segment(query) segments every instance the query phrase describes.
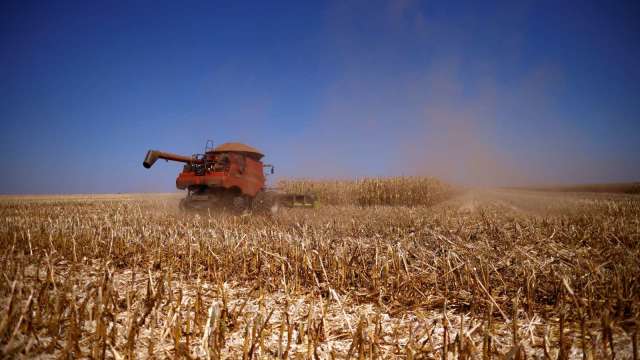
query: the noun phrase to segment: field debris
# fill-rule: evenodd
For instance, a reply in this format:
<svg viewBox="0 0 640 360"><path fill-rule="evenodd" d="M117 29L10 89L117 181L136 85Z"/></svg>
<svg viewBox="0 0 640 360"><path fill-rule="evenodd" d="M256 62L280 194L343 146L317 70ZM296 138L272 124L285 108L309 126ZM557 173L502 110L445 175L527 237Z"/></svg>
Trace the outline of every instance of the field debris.
<svg viewBox="0 0 640 360"><path fill-rule="evenodd" d="M0 269L0 354L5 358L207 358L307 358L311 359L378 358L427 359L564 359L637 358L640 299L640 198L634 195L554 194L509 190L453 192L443 186L423 188L409 180L395 179L397 188L383 182L312 184L323 204L315 209L285 209L275 215L246 216L226 213L183 213L177 210L176 195L127 195L107 197L3 197L0 201ZM419 200L403 205L398 203L403 185ZM308 190L310 182L284 184L295 191ZM358 187L379 189L377 194L364 199Z"/></svg>

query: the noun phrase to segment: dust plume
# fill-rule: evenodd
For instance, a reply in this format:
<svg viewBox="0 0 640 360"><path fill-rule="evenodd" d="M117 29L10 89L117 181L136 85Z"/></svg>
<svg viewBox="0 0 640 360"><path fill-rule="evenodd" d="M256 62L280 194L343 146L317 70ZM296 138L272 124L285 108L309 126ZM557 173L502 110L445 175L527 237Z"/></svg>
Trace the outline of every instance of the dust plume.
<svg viewBox="0 0 640 360"><path fill-rule="evenodd" d="M282 143L282 148L295 149L284 167L284 174L307 177L342 178L360 176L424 175L438 177L457 184L483 186L501 186L549 183L577 183L619 180L629 176L630 159L614 159L615 149L598 145L575 117L561 106L559 99L568 98L564 67L552 62L533 62L514 66L522 56L518 43L522 35L516 18L506 24L514 30L492 43L478 35L424 14L414 2L407 1L377 8L339 3L329 14L327 23L331 50L341 71L327 88L320 107L305 129ZM497 49L498 55L469 51L471 44L483 41ZM379 41L373 44L359 41L366 34L373 34ZM525 11L514 11L515 16L524 16ZM597 119L596 123L606 123L607 119Z"/></svg>

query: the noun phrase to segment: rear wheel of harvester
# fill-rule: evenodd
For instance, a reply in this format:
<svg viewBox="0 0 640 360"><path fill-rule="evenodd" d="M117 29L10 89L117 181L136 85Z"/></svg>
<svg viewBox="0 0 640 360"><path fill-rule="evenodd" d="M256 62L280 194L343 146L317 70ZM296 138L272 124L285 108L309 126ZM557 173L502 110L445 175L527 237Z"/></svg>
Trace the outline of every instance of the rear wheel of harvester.
<svg viewBox="0 0 640 360"><path fill-rule="evenodd" d="M179 205L179 209L184 212L191 212L203 209L204 207L201 201L194 201L188 198L183 198L185 199L181 199Z"/></svg>
<svg viewBox="0 0 640 360"><path fill-rule="evenodd" d="M268 192L262 191L256 195L252 202L252 209L256 212L275 215L279 210L280 205L278 195Z"/></svg>
<svg viewBox="0 0 640 360"><path fill-rule="evenodd" d="M191 212L199 210L206 209L206 205L204 204L200 201L194 201L188 198L183 198L185 199L181 199L179 205L179 209L184 212Z"/></svg>
<svg viewBox="0 0 640 360"><path fill-rule="evenodd" d="M250 208L251 203L250 199L244 196L237 196L232 199L232 202L231 207L234 211L243 212Z"/></svg>

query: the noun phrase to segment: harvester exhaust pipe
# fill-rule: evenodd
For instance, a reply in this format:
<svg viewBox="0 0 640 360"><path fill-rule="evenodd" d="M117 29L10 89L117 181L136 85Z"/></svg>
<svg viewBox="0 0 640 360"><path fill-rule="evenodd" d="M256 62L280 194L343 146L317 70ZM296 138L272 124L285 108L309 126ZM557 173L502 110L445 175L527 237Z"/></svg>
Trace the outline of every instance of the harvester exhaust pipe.
<svg viewBox="0 0 640 360"><path fill-rule="evenodd" d="M154 150L149 150L147 153L143 162L143 166L148 169L152 167L153 165L157 160L159 156L159 152Z"/></svg>

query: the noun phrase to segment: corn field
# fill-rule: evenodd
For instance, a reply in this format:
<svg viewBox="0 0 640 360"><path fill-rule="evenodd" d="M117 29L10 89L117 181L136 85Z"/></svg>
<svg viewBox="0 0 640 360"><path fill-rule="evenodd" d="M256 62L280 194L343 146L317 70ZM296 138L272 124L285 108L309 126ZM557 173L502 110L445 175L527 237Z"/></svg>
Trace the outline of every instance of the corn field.
<svg viewBox="0 0 640 360"><path fill-rule="evenodd" d="M325 181L307 180L280 180L276 186L287 193L302 194L308 193L314 195L322 204L339 205L360 205L364 206L381 205L406 206L428 206L447 199L455 191L453 187L435 178L421 177L391 177L387 178L364 178L356 180L329 180Z"/></svg>
<svg viewBox="0 0 640 360"><path fill-rule="evenodd" d="M570 194L518 191L457 191L433 179L399 178L344 182L290 181L279 185L290 192L309 191L317 195L322 205L314 209L284 209L274 215L215 212L186 213L178 211L179 194L0 197L0 305L0 351L3 358L58 358L131 359L135 358L356 359L637 359L640 290L640 199L637 195Z"/></svg>

